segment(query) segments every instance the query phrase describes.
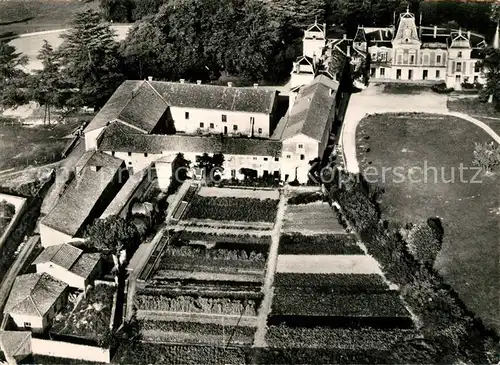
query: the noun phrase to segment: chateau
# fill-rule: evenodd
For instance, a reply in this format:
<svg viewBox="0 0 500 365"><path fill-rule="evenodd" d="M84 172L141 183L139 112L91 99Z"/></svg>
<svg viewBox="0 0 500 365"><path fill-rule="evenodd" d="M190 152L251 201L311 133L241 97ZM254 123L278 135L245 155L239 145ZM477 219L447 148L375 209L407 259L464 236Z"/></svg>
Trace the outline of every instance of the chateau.
<svg viewBox="0 0 500 365"><path fill-rule="evenodd" d="M487 45L484 36L466 30L417 25L415 15L407 8L406 12L401 14L397 23L389 27L367 27L359 26L353 39L349 39L344 33L341 37L338 33L327 32L326 25L314 24L306 30L303 40L304 51L294 64L291 85L292 89L311 80L320 68L334 76L336 71L331 69L332 57L349 57L354 64L363 62L369 65L370 79L374 81L385 81L400 80L408 82L426 82L433 83L444 82L449 87L461 89L463 83L484 83L485 81L478 63L483 58L482 51ZM498 47L499 30L498 26L493 46Z"/></svg>

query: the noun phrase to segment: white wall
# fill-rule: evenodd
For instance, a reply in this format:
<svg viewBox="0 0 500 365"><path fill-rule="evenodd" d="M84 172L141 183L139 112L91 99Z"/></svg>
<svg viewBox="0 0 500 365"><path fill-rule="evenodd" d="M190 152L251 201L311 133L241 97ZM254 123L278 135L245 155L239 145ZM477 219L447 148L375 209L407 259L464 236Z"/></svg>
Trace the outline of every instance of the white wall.
<svg viewBox="0 0 500 365"><path fill-rule="evenodd" d="M106 127L102 127L97 129L89 131L85 133L85 147L86 151L93 150L97 149L97 140L99 136L104 129Z"/></svg>
<svg viewBox="0 0 500 365"><path fill-rule="evenodd" d="M303 39L303 54L309 57L313 57L315 55L319 58L321 57L323 49L326 45L326 43L324 39Z"/></svg>
<svg viewBox="0 0 500 365"><path fill-rule="evenodd" d="M318 156L319 150L319 143L310 137L303 135L299 135L283 141L283 149L281 161L282 179L285 179L285 175L289 175L288 181L293 181L296 177L300 183L307 183L308 178L308 174L310 167L309 162ZM301 160L301 155L303 155L305 159ZM298 146L300 145L304 146L301 148Z"/></svg>
<svg viewBox="0 0 500 365"><path fill-rule="evenodd" d="M172 107L171 106L170 110L177 131L182 131L188 133L196 133L198 129L202 128L205 132L216 133L214 134L224 133L224 127L227 127L227 134L242 134L250 136L252 132L251 116L254 118L254 136L269 137L270 129L270 114L242 112L238 111L229 111L209 109ZM222 122L222 115L226 115L226 122ZM184 118L187 111L189 114L189 119ZM200 127L200 123L204 123L204 128ZM233 129L234 125L237 125L237 131ZM213 128L210 128L210 123L213 123ZM259 128L263 131L259 134Z"/></svg>
<svg viewBox="0 0 500 365"><path fill-rule="evenodd" d="M71 240L71 236L65 233L56 230L43 224L43 220L39 227L42 247L47 247L62 244L67 242Z"/></svg>
<svg viewBox="0 0 500 365"><path fill-rule="evenodd" d="M292 72L291 76L290 87L291 88L293 88L297 86L307 85L311 83L314 79L314 74L312 73L298 73Z"/></svg>
<svg viewBox="0 0 500 365"><path fill-rule="evenodd" d="M26 322L31 324L32 331L35 332L43 332L45 326L43 318L38 316L34 316L15 314L9 313L10 316L15 323L17 327L21 329L24 328L24 325Z"/></svg>
<svg viewBox="0 0 500 365"><path fill-rule="evenodd" d="M158 178L158 184L160 189L163 190L167 190L170 184L170 181L172 174L171 162L158 162L156 164L155 162L157 176Z"/></svg>
<svg viewBox="0 0 500 365"><path fill-rule="evenodd" d="M138 172L148 167L151 163L155 161L163 155L160 154L147 154L147 156L143 153L137 153L135 152L130 154L130 157L128 152L115 152L114 156L125 161L126 168L132 168L134 173ZM109 154L112 155L111 151L104 151Z"/></svg>
<svg viewBox="0 0 500 365"><path fill-rule="evenodd" d="M46 273L59 280L66 283L71 287L80 289L84 290L86 286L85 283L85 278L79 276L63 268L58 265L48 262L44 263L38 264L37 263L36 268L37 273Z"/></svg>
<svg viewBox="0 0 500 365"><path fill-rule="evenodd" d="M76 344L65 342L32 338L31 345L33 354L43 355L48 356L75 359L96 362L110 363L110 353L109 349Z"/></svg>

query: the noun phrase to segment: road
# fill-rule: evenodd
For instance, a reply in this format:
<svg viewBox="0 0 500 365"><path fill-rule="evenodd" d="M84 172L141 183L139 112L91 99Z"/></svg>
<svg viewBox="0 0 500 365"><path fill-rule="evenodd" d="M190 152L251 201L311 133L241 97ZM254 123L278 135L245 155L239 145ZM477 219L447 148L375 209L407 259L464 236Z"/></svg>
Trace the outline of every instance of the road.
<svg viewBox="0 0 500 365"><path fill-rule="evenodd" d="M32 251L39 239L39 236L34 236L29 239L24 245L24 246L14 262L5 275L4 279L0 285L0 324L3 319L3 310L15 280L21 270L25 264Z"/></svg>
<svg viewBox="0 0 500 365"><path fill-rule="evenodd" d="M59 47L62 42L61 35L68 29L60 29L48 31L23 34L8 43L16 47L17 51L27 55L29 59L28 64L26 67L27 71L31 72L42 68L41 61L37 59L37 55L46 39L55 49ZM110 27L115 31L117 40L120 41L124 39L132 25L119 25Z"/></svg>

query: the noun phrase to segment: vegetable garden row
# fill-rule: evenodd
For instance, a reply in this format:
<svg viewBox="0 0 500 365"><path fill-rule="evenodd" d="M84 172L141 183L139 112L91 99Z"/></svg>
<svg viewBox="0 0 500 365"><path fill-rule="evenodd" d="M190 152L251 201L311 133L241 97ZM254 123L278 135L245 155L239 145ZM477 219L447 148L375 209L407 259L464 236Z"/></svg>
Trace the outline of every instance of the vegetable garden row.
<svg viewBox="0 0 500 365"><path fill-rule="evenodd" d="M357 245L355 237L350 235L340 234L303 235L299 233L294 233L292 234L282 234L280 238L279 249L279 254L316 255L363 255L364 253L361 248Z"/></svg>
<svg viewBox="0 0 500 365"><path fill-rule="evenodd" d="M207 219L225 221L269 222L274 222L277 210L278 200L266 199L265 200L250 198L209 197L196 195L192 201L185 215L185 219Z"/></svg>

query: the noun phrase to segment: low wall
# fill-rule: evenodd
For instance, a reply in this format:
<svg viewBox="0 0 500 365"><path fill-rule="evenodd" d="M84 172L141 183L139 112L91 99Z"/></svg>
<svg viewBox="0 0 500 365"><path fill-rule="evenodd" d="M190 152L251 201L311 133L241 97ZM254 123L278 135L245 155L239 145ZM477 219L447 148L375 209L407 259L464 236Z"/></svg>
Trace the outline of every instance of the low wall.
<svg viewBox="0 0 500 365"><path fill-rule="evenodd" d="M33 354L47 356L81 360L105 363L110 363L111 359L110 350L97 347L90 346L58 341L48 340L36 338L32 338L32 341L31 345Z"/></svg>
<svg viewBox="0 0 500 365"><path fill-rule="evenodd" d="M0 237L0 252L2 252L3 247L4 243L9 235L10 235L17 225L24 212L26 208L26 198L24 198L12 195L4 194L0 193L0 201L5 200L9 203L15 205L15 214L4 233Z"/></svg>

